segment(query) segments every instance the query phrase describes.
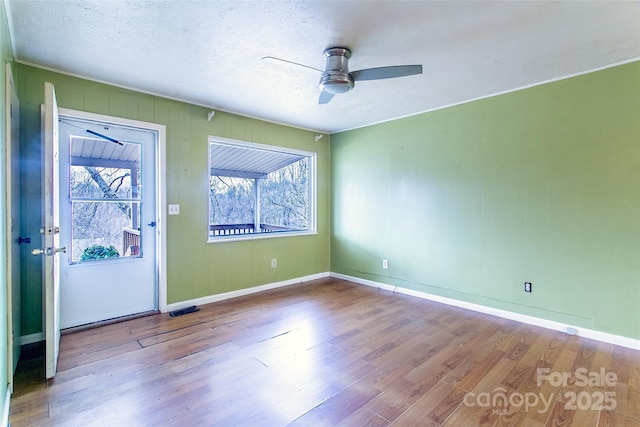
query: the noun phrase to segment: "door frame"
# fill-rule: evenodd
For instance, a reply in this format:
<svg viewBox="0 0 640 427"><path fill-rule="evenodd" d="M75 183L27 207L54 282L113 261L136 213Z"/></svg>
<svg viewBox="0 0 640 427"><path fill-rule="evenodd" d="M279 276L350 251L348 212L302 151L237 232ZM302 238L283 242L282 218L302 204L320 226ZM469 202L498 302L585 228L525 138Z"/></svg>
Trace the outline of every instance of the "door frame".
<svg viewBox="0 0 640 427"><path fill-rule="evenodd" d="M158 310L163 313L167 312L167 264L166 235L166 187L166 126L161 124L99 114L64 108L59 108L59 116L73 119L97 121L138 128L144 130L156 132L156 165L156 215L157 219L156 236L157 284Z"/></svg>

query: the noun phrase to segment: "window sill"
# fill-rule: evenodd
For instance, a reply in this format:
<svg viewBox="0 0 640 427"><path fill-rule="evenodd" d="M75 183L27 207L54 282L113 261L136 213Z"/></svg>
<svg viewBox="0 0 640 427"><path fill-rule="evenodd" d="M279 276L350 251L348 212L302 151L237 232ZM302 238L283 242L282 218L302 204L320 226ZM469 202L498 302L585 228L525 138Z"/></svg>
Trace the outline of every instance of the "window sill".
<svg viewBox="0 0 640 427"><path fill-rule="evenodd" d="M290 231L280 232L258 233L231 235L209 237L206 243L208 244L213 243L220 243L256 240L276 238L306 236L318 235L318 232L313 230L309 230L307 231Z"/></svg>

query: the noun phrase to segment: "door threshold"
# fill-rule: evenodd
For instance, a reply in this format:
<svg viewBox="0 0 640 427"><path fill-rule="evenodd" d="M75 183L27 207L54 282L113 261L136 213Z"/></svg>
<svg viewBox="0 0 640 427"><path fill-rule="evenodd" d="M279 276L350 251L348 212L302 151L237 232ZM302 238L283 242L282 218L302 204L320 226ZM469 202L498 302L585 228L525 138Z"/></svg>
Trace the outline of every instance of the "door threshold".
<svg viewBox="0 0 640 427"><path fill-rule="evenodd" d="M119 317L95 322L83 325L81 325L64 329L61 330L61 335L84 331L121 322L135 319L149 316L157 314L160 314L160 310L151 310L143 312Z"/></svg>

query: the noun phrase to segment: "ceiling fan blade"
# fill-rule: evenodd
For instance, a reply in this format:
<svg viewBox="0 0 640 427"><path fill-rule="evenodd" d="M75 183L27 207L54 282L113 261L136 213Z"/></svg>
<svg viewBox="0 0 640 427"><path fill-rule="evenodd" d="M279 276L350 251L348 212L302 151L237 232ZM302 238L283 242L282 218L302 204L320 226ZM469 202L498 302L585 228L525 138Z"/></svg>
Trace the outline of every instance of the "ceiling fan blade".
<svg viewBox="0 0 640 427"><path fill-rule="evenodd" d="M384 79L408 76L422 73L422 65L405 65L401 66L392 66L372 68L355 71L351 73L353 77L354 81L373 80Z"/></svg>
<svg viewBox="0 0 640 427"><path fill-rule="evenodd" d="M319 98L318 104L325 104L329 103L334 96L334 94L325 91L321 91Z"/></svg>
<svg viewBox="0 0 640 427"><path fill-rule="evenodd" d="M272 60L279 61L303 67L317 71L322 73L323 71L319 69L309 66L291 61L271 56L266 56L261 58L261 59L266 60Z"/></svg>

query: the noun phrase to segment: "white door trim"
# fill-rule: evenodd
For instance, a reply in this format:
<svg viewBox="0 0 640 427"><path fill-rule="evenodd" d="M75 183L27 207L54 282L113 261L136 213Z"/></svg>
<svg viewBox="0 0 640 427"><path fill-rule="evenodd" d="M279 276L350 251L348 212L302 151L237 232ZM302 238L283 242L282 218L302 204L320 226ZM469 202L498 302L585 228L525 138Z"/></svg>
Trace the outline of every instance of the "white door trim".
<svg viewBox="0 0 640 427"><path fill-rule="evenodd" d="M157 240L156 251L158 279L158 307L161 312L167 312L167 294L166 217L166 126L161 124L141 121L125 118L92 113L64 108L59 108L59 115L71 118L98 121L139 128L157 132L158 137L157 142L156 177L157 183L156 193L157 231Z"/></svg>

